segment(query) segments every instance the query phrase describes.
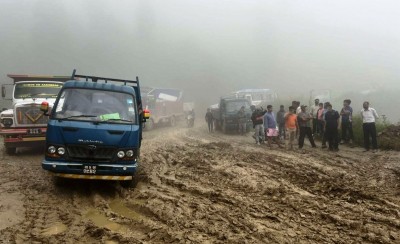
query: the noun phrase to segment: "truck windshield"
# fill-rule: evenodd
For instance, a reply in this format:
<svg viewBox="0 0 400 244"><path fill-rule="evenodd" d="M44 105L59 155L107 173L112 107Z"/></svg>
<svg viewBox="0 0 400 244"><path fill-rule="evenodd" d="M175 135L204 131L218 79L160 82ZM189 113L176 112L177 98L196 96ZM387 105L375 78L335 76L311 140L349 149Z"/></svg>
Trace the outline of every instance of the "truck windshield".
<svg viewBox="0 0 400 244"><path fill-rule="evenodd" d="M239 111L242 106L246 107L244 108L249 108L250 105L249 105L248 101L229 101L228 103L227 101L226 107L226 111L228 112L232 112Z"/></svg>
<svg viewBox="0 0 400 244"><path fill-rule="evenodd" d="M82 89L70 88L62 91L60 96L55 105L54 119L79 120L86 121L90 121L102 123L123 123L136 124L136 107L135 98L130 94L118 92L98 90Z"/></svg>
<svg viewBox="0 0 400 244"><path fill-rule="evenodd" d="M62 87L62 83L52 82L45 82L35 81L33 82L29 82L19 83L15 85L14 96L15 99L36 98L56 98L59 92Z"/></svg>

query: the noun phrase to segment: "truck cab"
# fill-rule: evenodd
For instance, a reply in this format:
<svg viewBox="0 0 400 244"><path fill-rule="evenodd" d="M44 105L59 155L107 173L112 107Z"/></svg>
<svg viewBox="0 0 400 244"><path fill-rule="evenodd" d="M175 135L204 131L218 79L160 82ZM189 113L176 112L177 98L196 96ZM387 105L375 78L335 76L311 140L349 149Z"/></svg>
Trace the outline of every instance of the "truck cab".
<svg viewBox="0 0 400 244"><path fill-rule="evenodd" d="M21 75L9 75L7 76L13 79L13 84L8 84L13 86L11 99L12 101L12 108L5 110L0 113L0 134L3 138L5 150L9 154L14 154L18 147L32 147L45 144L46 127L48 119L40 110L41 102L46 101L51 108L64 82L71 78L68 76L43 76ZM6 85L2 85L2 97L6 99Z"/></svg>
<svg viewBox="0 0 400 244"><path fill-rule="evenodd" d="M248 121L247 124L247 131L249 131L251 124L251 112L250 108L251 104L250 101L245 98L225 97L226 98L221 98L219 104L216 106L212 106L211 110L216 124L216 129L221 130L225 133L232 131L238 131L238 113L241 107L244 106L246 112L246 116Z"/></svg>
<svg viewBox="0 0 400 244"><path fill-rule="evenodd" d="M43 169L50 171L57 177L85 179L114 180L121 180L128 184L134 180L134 176L139 163L142 134L142 123L145 119L142 107L138 78L134 81L78 75L74 74L70 81L65 82L56 100L53 108L49 113L49 120L47 129L45 158L42 163ZM44 101L41 109L46 113L50 110ZM84 78L84 80L74 80L78 78Z"/></svg>

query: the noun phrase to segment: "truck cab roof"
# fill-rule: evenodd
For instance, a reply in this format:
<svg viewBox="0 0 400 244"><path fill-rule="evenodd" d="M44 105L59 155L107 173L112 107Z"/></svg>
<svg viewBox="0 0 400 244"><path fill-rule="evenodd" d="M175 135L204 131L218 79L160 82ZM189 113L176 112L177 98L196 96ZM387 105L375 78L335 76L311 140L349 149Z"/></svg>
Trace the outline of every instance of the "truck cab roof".
<svg viewBox="0 0 400 244"><path fill-rule="evenodd" d="M122 92L131 94L135 94L135 93L134 89L130 86L126 85L115 84L109 83L104 83L92 82L76 80L69 80L64 84L64 88L75 88L90 89L107 90L111 91Z"/></svg>

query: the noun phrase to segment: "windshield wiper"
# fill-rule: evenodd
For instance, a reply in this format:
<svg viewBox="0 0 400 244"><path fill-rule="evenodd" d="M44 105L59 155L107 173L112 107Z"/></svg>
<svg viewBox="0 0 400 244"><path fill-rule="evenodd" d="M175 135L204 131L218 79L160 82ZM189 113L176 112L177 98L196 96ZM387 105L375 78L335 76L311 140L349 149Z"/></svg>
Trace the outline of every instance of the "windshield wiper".
<svg viewBox="0 0 400 244"><path fill-rule="evenodd" d="M63 118L58 118L61 119L65 119L76 118L81 117L88 118L99 117L95 115L73 115L75 116L71 116Z"/></svg>
<svg viewBox="0 0 400 244"><path fill-rule="evenodd" d="M127 122L132 123L133 121L132 120L120 119L106 119L108 120L100 121L98 122L105 122L116 121Z"/></svg>

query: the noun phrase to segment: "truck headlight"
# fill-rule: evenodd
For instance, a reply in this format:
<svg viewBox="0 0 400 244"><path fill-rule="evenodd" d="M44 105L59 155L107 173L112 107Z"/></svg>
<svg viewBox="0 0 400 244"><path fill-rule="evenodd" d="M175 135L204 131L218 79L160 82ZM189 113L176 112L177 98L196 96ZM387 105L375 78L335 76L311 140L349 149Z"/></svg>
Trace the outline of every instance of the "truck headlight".
<svg viewBox="0 0 400 244"><path fill-rule="evenodd" d="M13 119L9 118L3 118L5 119L1 119L3 120L1 121L4 126L6 127L10 127L13 123Z"/></svg>
<svg viewBox="0 0 400 244"><path fill-rule="evenodd" d="M134 154L133 150L129 150L127 151L126 152L126 156L128 157L132 157Z"/></svg>
<svg viewBox="0 0 400 244"><path fill-rule="evenodd" d="M53 146L49 146L47 151L49 152L47 153L54 154L56 152L56 148Z"/></svg>
<svg viewBox="0 0 400 244"><path fill-rule="evenodd" d="M125 152L123 151L118 151L117 156L119 158L123 158L125 156Z"/></svg>
<svg viewBox="0 0 400 244"><path fill-rule="evenodd" d="M64 147L60 147L57 149L57 153L60 155L64 155L65 153L65 148Z"/></svg>

